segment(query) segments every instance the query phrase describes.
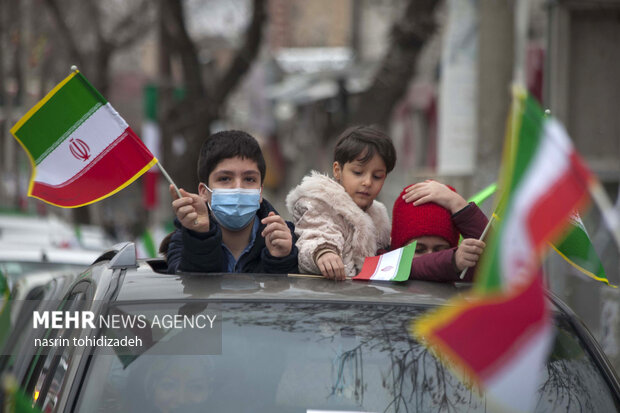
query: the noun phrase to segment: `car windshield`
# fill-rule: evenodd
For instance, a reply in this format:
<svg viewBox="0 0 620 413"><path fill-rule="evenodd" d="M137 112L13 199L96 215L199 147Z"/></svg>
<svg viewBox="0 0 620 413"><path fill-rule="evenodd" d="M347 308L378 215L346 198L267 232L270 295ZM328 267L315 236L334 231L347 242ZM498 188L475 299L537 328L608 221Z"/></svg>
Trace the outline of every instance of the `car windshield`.
<svg viewBox="0 0 620 413"><path fill-rule="evenodd" d="M251 412L303 412L324 411L391 412L434 411L449 412L484 412L487 408L484 394L458 379L425 348L408 334L409 323L429 308L400 305L247 302L243 303L218 303L222 318L221 355L182 355L192 337L181 332L172 340L158 342L146 353L130 358L110 355L100 348L96 349L82 388L77 410L87 412L141 411L164 412L178 411ZM537 411L616 411L617 407L605 381L565 317L555 314L556 340L540 384ZM153 355L153 349L173 343L177 347L176 354ZM188 303L179 303L160 312L188 313ZM125 313L148 312L143 305L119 305ZM205 310L206 305L190 304L190 310L197 314Z"/></svg>

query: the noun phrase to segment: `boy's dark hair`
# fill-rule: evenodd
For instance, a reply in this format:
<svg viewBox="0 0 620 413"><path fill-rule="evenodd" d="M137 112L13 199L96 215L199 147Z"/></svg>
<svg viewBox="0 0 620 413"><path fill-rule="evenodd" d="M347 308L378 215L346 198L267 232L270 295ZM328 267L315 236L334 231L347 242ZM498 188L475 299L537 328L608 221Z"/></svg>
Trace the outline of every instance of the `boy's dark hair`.
<svg viewBox="0 0 620 413"><path fill-rule="evenodd" d="M256 162L259 171L261 176L261 184L264 180L266 168L264 157L259 145L255 138L246 132L235 130L228 130L215 133L208 138L203 144L201 148L198 163L197 171L200 182L207 183L210 174L221 160L237 157L244 159L249 159Z"/></svg>
<svg viewBox="0 0 620 413"><path fill-rule="evenodd" d="M364 163L370 160L377 152L383 160L386 166L387 174L393 170L396 160L396 152L394 146L390 137L378 129L374 127L362 125L363 126L354 126L347 129L340 135L334 150L334 160L342 166L347 162L358 160ZM366 152L362 158L358 157L365 152Z"/></svg>

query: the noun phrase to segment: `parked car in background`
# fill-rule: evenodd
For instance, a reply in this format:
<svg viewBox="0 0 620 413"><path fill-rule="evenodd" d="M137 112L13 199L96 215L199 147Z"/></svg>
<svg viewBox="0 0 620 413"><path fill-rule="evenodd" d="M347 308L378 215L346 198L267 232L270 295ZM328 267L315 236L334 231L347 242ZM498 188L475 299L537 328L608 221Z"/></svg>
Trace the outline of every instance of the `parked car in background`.
<svg viewBox="0 0 620 413"><path fill-rule="evenodd" d="M135 246L128 243L103 255L62 294L37 303L38 308L54 308L62 302L62 310L90 310L95 316L144 315L146 327L92 327L32 328L32 318L22 317L13 333L0 368L15 377L35 405L47 412L205 412L408 412L421 411L482 412L487 409L484 393L459 379L407 331L411 321L469 288L467 284L446 284L415 281L400 283L346 281L337 283L315 276L248 274L166 274L163 260L136 260ZM561 301L549 295L556 332L554 347L543 369L536 411L612 412L620 410L620 386L618 377L588 330ZM142 346L109 349L104 343L76 347L51 346L39 351L31 346L35 339L119 337L122 332L145 340ZM175 326L155 326L154 319L216 315L217 331Z"/></svg>
<svg viewBox="0 0 620 413"><path fill-rule="evenodd" d="M0 214L0 243L5 244L52 247L61 249L76 248L93 250L100 253L113 246L114 242L101 227L93 225L74 225L54 215L40 216L15 213Z"/></svg>
<svg viewBox="0 0 620 413"><path fill-rule="evenodd" d="M10 288L12 288L16 281L26 274L44 271L61 271L77 273L81 273L100 256L100 252L91 250L72 248L57 248L52 246L9 244L0 242L0 271L7 279Z"/></svg>
<svg viewBox="0 0 620 413"><path fill-rule="evenodd" d="M10 214L0 214L0 272L7 278L10 288L14 286L15 282L26 274L39 273L39 277L34 277L29 280L49 278L55 271L64 271L64 273L80 273L107 249L113 245L112 241L99 226L74 226L53 215L43 217L16 213Z"/></svg>

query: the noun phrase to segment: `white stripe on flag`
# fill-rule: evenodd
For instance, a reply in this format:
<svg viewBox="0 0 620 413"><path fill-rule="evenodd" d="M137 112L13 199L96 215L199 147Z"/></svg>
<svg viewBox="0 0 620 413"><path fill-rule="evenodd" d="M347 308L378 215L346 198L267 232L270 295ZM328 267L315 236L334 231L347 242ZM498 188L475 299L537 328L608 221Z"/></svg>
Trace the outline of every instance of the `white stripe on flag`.
<svg viewBox="0 0 620 413"><path fill-rule="evenodd" d="M540 371L545 364L553 337L551 327L548 323L544 328L533 335L527 343L520 344L520 352L509 358L502 368L485 382L487 398L491 407L496 406L510 406L513 412L530 412L535 408L538 388L540 384Z"/></svg>
<svg viewBox="0 0 620 413"><path fill-rule="evenodd" d="M36 174L35 181L52 185L60 185L73 177L86 167L127 129L128 125L112 107L109 103L97 110L47 156L36 168ZM89 146L89 158L85 160L79 159L72 154L70 147L72 139L80 139Z"/></svg>
<svg viewBox="0 0 620 413"><path fill-rule="evenodd" d="M373 280L390 280L395 277L397 272L401 257L403 252L403 247L398 249L381 255L376 268L373 274L370 279Z"/></svg>
<svg viewBox="0 0 620 413"><path fill-rule="evenodd" d="M556 183L567 171L569 166L569 154L572 150L568 137L561 127L553 120L548 120L543 126L541 142L531 163L520 184L512 196L512 205L506 213L507 218L500 243L502 258L502 273L506 281L503 289L510 290L513 285L522 283L521 275L529 276L532 272L532 268L528 267L533 263L532 257L533 247L528 229L526 225L527 219L536 200L552 188Z"/></svg>

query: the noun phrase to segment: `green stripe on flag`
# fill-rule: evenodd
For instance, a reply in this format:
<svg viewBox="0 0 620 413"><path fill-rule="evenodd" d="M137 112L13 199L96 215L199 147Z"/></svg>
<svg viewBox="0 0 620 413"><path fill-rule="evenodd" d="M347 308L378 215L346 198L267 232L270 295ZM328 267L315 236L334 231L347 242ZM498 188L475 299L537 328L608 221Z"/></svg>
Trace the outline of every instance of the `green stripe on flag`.
<svg viewBox="0 0 620 413"><path fill-rule="evenodd" d="M146 253L148 254L149 258L153 258L157 256L157 250L152 236L150 231L147 229L145 229L141 236L143 245Z"/></svg>
<svg viewBox="0 0 620 413"><path fill-rule="evenodd" d="M144 87L143 97L144 99L143 103L145 112L145 115L148 120L157 121L157 104L158 90L156 85L150 84Z"/></svg>
<svg viewBox="0 0 620 413"><path fill-rule="evenodd" d="M544 119L544 113L536 101L528 95L523 105L522 114L521 126L516 144L516 151L511 180L510 184L507 188L510 194L514 193L515 188L519 185L533 158L536 153L541 141L542 126Z"/></svg>
<svg viewBox="0 0 620 413"><path fill-rule="evenodd" d="M503 154L502 165L507 170L503 170L500 185L501 191L495 212L499 217L503 217L510 213L511 196L520 184L536 153L541 141L541 136L544 119L544 113L536 101L528 95L517 95L512 103L516 106L512 111L506 144L510 149ZM500 264L502 257L498 251L500 247L499 242L502 236L503 226L499 231L493 234L485 249L484 254L476 275L477 281L474 288L480 293L500 292L503 283ZM513 130L512 122L516 122L517 131Z"/></svg>
<svg viewBox="0 0 620 413"><path fill-rule="evenodd" d="M571 219L571 225L569 231L563 240L555 245L551 244L553 249L572 266L589 277L615 287L609 283L604 268L596 251L585 229L580 222L573 222Z"/></svg>
<svg viewBox="0 0 620 413"><path fill-rule="evenodd" d="M417 241L415 241L403 247L402 253L401 257L399 261L399 266L396 274L391 281L408 281L411 271L411 264L415 253Z"/></svg>
<svg viewBox="0 0 620 413"><path fill-rule="evenodd" d="M43 159L44 155L60 143L62 138L68 136L71 131L85 120L85 115L93 112L98 107L108 102L104 99L80 73L73 73L66 81L53 90L42 100L42 104L31 109L15 126L11 131L15 135L37 164Z"/></svg>

